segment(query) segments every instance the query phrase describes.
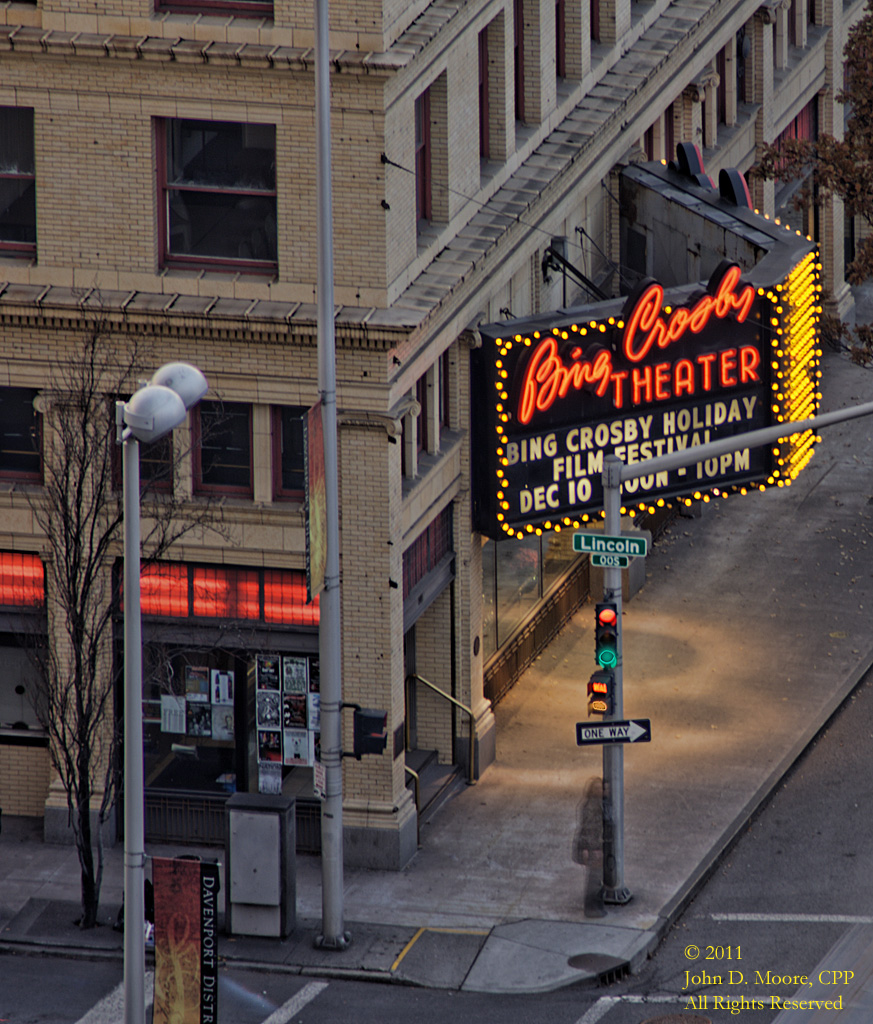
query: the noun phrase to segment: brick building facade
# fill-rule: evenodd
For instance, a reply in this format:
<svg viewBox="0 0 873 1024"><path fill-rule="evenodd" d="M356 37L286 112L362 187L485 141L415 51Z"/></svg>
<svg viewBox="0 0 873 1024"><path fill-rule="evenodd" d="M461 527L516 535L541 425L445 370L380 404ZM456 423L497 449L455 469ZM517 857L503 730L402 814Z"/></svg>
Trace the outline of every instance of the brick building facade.
<svg viewBox="0 0 873 1024"><path fill-rule="evenodd" d="M586 588L585 569L567 549L568 534L523 546L526 561L471 528L469 353L479 324L586 301L574 282L542 268L550 244L611 295L620 291L616 169L628 161L668 158L679 140L698 143L710 175L727 166L746 171L782 132L838 131L843 111L835 102L846 30L862 14L863 0L647 0L335 0L330 4L336 321L341 503L344 700L388 710L389 744L384 756L344 763L346 854L353 863L402 867L416 850L416 810L409 772L415 751L437 751L437 761L467 767L470 722L475 728L475 771L484 770L496 751L490 680L531 655L527 640L538 615L564 616ZM203 811L234 787L256 790L267 776L270 721L254 700L260 688L284 692L274 669L317 682L317 615L294 600L274 615L270 593L298 593L305 564L304 520L294 438L301 413L317 400L313 14L310 0L8 0L0 5L0 516L0 641L9 652L34 605L15 598L15 558L46 553L26 497L39 489L39 451L22 458L20 437L34 432L32 401L95 324L120 344L134 340L152 367L181 358L200 366L225 412L226 450L198 451L199 419L181 432L195 443L172 486L188 502L221 497L229 536L186 538L172 556L186 574L190 604L170 612L170 584L158 584L145 613L146 655L172 681L146 695L147 785L155 796L152 835L204 838ZM35 720L17 705L30 684L24 663L0 686L0 805L10 813L66 815ZM808 218L822 245L824 282L837 309L846 308L842 209L835 204ZM204 736L192 727L187 698L202 680L236 679L236 695L202 703L233 707L234 723ZM282 747L282 784L306 801L312 770ZM198 604L198 595L219 584L228 593L258 586L261 604L243 616L240 601ZM781 200L776 185L754 183L753 199L762 212L774 217ZM167 823L183 799L200 824L173 831ZM416 677L450 694L465 711Z"/></svg>

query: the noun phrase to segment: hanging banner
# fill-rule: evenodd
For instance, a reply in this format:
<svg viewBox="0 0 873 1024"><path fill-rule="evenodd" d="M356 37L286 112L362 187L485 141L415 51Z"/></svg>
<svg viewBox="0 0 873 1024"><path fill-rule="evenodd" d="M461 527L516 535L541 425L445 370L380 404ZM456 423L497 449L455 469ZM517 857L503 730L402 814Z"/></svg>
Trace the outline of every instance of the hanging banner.
<svg viewBox="0 0 873 1024"><path fill-rule="evenodd" d="M217 864L202 863L195 859L173 858L152 858L155 911L155 978L153 1024L218 1024L217 898L220 887Z"/></svg>
<svg viewBox="0 0 873 1024"><path fill-rule="evenodd" d="M307 601L311 603L324 587L326 566L326 492L323 425L322 420L322 403L320 400L311 407L304 418L304 441L306 488L305 517L305 535L307 578Z"/></svg>

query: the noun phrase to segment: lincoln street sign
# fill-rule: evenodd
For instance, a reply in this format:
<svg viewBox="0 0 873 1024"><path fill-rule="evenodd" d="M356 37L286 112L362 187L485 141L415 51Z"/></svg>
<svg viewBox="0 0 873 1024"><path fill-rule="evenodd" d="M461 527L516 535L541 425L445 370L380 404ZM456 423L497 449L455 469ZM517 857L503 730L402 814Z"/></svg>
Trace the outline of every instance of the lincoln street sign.
<svg viewBox="0 0 873 1024"><path fill-rule="evenodd" d="M573 536L573 551L578 552L619 555L634 557L644 557L647 553L647 541L645 537L618 536L610 536L597 532L575 532Z"/></svg>
<svg viewBox="0 0 873 1024"><path fill-rule="evenodd" d="M601 744L651 742L651 725L649 719L639 719L598 722L586 722L576 723L576 741L578 746Z"/></svg>

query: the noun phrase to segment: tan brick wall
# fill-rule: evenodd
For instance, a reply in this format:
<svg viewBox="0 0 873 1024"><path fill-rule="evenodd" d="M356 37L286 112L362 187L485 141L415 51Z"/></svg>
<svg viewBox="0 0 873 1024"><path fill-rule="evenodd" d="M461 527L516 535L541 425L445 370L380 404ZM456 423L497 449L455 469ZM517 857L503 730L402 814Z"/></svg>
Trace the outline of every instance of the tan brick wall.
<svg viewBox="0 0 873 1024"><path fill-rule="evenodd" d="M0 744L0 809L7 815L42 816L49 790L50 776L50 764L49 753L45 748L37 747L9 746Z"/></svg>
<svg viewBox="0 0 873 1024"><path fill-rule="evenodd" d="M344 700L388 711L388 745L383 755L344 761L344 794L350 810L345 819L347 825L367 823L373 827L395 827L398 822L393 809L411 799L407 791L403 757L393 758L393 733L404 721L402 598L402 558L400 545L392 540L400 530L400 446L392 443L383 427L350 424L341 431L342 583L342 627ZM352 714L344 715L343 750L352 751Z"/></svg>

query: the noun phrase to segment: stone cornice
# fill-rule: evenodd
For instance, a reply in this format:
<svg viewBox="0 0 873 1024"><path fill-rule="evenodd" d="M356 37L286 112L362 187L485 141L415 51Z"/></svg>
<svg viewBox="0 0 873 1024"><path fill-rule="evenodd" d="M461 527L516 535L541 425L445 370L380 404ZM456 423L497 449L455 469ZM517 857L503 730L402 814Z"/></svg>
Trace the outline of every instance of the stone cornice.
<svg viewBox="0 0 873 1024"><path fill-rule="evenodd" d="M217 67L314 73L314 49L277 45L273 46L249 42L237 43L144 35L140 37L101 33L71 32L28 26L1 25L0 30L0 59L6 54L36 55L44 54L56 57L70 57L212 65ZM389 76L408 64L411 58L408 52L385 53L338 50L330 54L331 63L337 72L367 75Z"/></svg>
<svg viewBox="0 0 873 1024"><path fill-rule="evenodd" d="M156 293L85 290L60 287L0 283L0 323L24 327L81 330L87 324L105 324L107 328L121 332L147 335L247 339L307 347L317 345L317 309L314 304ZM335 332L337 347L388 351L403 341L415 325L414 321L383 309L339 306L335 310Z"/></svg>

